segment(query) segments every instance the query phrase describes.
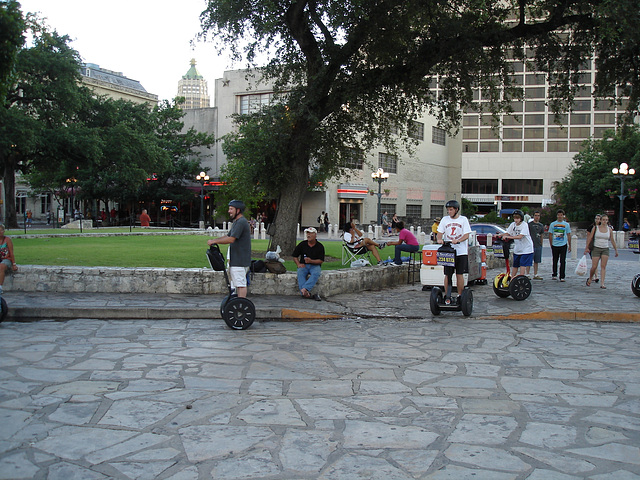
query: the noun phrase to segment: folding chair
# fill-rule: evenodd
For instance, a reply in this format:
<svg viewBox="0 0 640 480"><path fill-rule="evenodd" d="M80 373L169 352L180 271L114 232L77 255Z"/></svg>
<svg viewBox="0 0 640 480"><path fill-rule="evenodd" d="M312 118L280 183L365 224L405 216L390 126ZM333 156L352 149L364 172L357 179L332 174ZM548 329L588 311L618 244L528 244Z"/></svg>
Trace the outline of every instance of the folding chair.
<svg viewBox="0 0 640 480"><path fill-rule="evenodd" d="M357 248L352 248L345 242L343 242L342 255L342 265L352 264L352 262L362 258L366 258L370 263L372 263L370 255L370 251L364 246Z"/></svg>

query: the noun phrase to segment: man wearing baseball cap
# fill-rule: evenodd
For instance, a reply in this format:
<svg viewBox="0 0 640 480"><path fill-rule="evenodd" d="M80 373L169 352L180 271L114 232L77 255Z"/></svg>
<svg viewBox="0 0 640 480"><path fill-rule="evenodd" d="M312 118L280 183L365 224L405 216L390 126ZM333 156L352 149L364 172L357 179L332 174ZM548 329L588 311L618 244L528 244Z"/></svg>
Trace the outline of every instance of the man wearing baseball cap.
<svg viewBox="0 0 640 480"><path fill-rule="evenodd" d="M238 297L247 297L247 273L251 264L251 236L249 223L242 213L246 207L243 201L237 200L233 200L229 202L228 214L233 222L227 235L219 238L212 239L207 242L210 247L213 244L229 244L229 274L231 286L236 289Z"/></svg>
<svg viewBox="0 0 640 480"><path fill-rule="evenodd" d="M324 261L325 255L324 247L321 243L317 241L317 230L313 227L310 227L304 230L307 239L299 243L295 248L292 255L297 266L297 276L300 293L303 297L320 301L321 297L317 293L313 295L311 293L321 274L321 265Z"/></svg>

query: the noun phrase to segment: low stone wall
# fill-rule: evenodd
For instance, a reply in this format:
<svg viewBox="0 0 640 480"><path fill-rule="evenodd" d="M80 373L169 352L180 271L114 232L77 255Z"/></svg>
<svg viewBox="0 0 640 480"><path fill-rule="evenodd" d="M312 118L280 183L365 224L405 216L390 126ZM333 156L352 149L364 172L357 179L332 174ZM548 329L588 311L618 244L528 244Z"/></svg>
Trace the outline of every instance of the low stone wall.
<svg viewBox="0 0 640 480"><path fill-rule="evenodd" d="M228 292L223 272L216 272L208 268L177 269L159 268L81 267L73 267L29 265L20 265L18 273L5 277L5 291L76 293L150 293L219 294ZM323 296L330 296L342 293L350 293L369 290L379 290L407 283L408 277L408 264L400 266L393 265L365 267L323 271L315 290ZM254 275L249 290L254 294L273 295L298 295L296 272L288 272L284 274L260 273ZM504 260L487 254L487 269L504 268Z"/></svg>
<svg viewBox="0 0 640 480"><path fill-rule="evenodd" d="M97 267L70 267L27 265L20 265L20 269L16 274L7 276L5 283L5 291L77 293L153 293L218 294L228 292L223 273L203 268L183 269ZM339 293L381 289L407 283L408 265L399 266L391 265L383 267L376 266L328 271L324 271L316 287L317 291L323 296L331 296ZM298 295L296 272L288 272L284 274L261 273L255 274L250 286L250 291L255 294L290 295Z"/></svg>

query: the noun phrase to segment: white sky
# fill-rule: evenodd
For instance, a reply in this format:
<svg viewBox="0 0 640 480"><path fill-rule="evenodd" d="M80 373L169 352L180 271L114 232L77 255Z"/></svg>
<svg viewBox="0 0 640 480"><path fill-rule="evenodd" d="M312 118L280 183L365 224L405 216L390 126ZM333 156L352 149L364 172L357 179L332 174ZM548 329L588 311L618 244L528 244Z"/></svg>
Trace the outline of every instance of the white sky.
<svg viewBox="0 0 640 480"><path fill-rule="evenodd" d="M110 0L106 2L87 0L19 0L23 12L40 12L40 16L46 18L46 24L62 35L67 35L72 39L71 46L78 51L84 62L96 64L103 68L122 73L126 77L139 81L147 92L158 95L159 100L172 99L176 96L178 82L190 67L190 58L196 58L196 67L208 82L209 94L213 96L214 80L222 77L224 70L241 67L230 63L227 57L218 57L213 45L199 42L192 48L189 42L200 32L199 15L205 7L205 0L181 0L177 2L166 2L154 0Z"/></svg>

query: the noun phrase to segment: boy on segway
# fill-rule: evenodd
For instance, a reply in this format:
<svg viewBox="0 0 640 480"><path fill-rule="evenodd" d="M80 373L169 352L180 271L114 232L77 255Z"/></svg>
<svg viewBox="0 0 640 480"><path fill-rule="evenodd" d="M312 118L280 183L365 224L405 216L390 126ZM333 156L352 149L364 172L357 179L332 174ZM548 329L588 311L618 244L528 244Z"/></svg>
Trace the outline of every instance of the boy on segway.
<svg viewBox="0 0 640 480"><path fill-rule="evenodd" d="M468 240L471 230L468 219L460 214L460 203L455 200L451 200L446 203L446 208L448 215L442 219L437 229L437 243L442 244L449 241L455 252L455 267L444 266L444 276L445 304L449 305L451 301L452 275L455 271L456 276L458 295L458 302L465 286L464 274L469 272L468 259Z"/></svg>
<svg viewBox="0 0 640 480"><path fill-rule="evenodd" d="M513 261L512 277L519 275L525 275L526 271L526 267L531 267L533 264L534 247L529 228L528 223L524 221L524 214L522 210L516 209L513 213L513 221L508 228L506 233L500 237L504 240L514 240Z"/></svg>

